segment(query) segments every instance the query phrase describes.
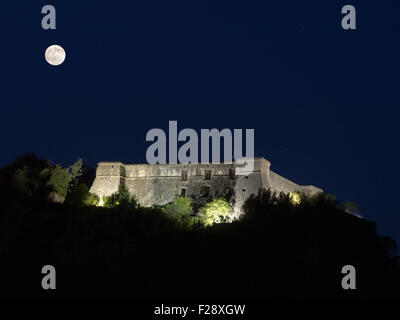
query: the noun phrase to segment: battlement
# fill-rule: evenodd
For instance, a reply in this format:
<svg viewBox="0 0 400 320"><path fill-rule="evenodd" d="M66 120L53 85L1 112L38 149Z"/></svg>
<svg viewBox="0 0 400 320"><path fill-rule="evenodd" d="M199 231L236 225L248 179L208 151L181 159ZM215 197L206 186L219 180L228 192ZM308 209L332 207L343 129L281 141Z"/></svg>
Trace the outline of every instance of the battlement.
<svg viewBox="0 0 400 320"><path fill-rule="evenodd" d="M236 162L224 163L195 163L181 164L183 163L175 164L126 164L119 162L99 162L97 167L96 176L118 176L131 178L136 177L150 178L155 177L180 176L182 170L186 170L191 175L199 175L204 174L205 170L211 169L214 170L215 175L229 175L229 170L237 168ZM254 158L254 168L251 172L261 172L261 170L269 170L270 162L263 158Z"/></svg>

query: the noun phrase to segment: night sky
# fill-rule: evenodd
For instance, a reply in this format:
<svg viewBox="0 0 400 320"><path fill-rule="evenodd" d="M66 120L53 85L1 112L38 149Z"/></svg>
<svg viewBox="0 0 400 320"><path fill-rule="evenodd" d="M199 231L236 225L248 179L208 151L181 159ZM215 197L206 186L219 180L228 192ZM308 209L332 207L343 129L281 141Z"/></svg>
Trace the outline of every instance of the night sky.
<svg viewBox="0 0 400 320"><path fill-rule="evenodd" d="M81 156L93 166L100 161L121 161L127 163L146 163L146 150L150 143L145 141L147 131L153 128L168 129L168 120L177 120L179 129L192 128L199 132L203 128L255 128L255 153L270 160L272 170L299 184L313 184L337 196L340 201L354 201L358 204L364 217L377 222L378 232L400 239L400 218L398 206L400 153L398 149L399 126L400 22L400 1L204 1L79 1L6 1L2 2L1 28L1 142L0 167L9 164L15 156L30 152L67 166ZM67 54L65 63L58 67L51 66L44 60L44 50L53 43L63 46ZM347 4L355 5L357 12L357 30L344 31L341 27L341 7ZM57 12L57 30L41 29L41 7L47 4L55 5Z"/></svg>

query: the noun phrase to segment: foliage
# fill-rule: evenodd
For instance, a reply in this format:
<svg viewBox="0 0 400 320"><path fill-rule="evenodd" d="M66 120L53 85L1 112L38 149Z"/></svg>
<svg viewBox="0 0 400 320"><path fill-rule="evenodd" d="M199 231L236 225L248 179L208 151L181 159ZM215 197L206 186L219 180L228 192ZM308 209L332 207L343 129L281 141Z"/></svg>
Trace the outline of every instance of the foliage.
<svg viewBox="0 0 400 320"><path fill-rule="evenodd" d="M68 195L67 199L65 200L66 204L67 204L78 207L81 206L95 206L99 204L99 197L96 195L89 192L89 188L88 187L85 183L81 183L72 188L71 192Z"/></svg>
<svg viewBox="0 0 400 320"><path fill-rule="evenodd" d="M98 205L100 200L98 196L92 193L88 192L87 192L85 197L83 199L83 204L87 206L96 206ZM86 186L85 184L82 186Z"/></svg>
<svg viewBox="0 0 400 320"><path fill-rule="evenodd" d="M83 161L80 157L74 164L69 167L69 169L70 175L72 180L74 180L78 178L82 175L83 171L82 170L83 165Z"/></svg>
<svg viewBox="0 0 400 320"><path fill-rule="evenodd" d="M301 197L300 193L296 192L292 192L294 193L289 193L290 198L294 206L295 205L299 205L301 202Z"/></svg>
<svg viewBox="0 0 400 320"><path fill-rule="evenodd" d="M139 205L135 197L132 195L130 193L124 184L120 184L117 192L116 192L109 196L103 198L103 206L106 207L110 208L114 208L135 209L139 207Z"/></svg>
<svg viewBox="0 0 400 320"><path fill-rule="evenodd" d="M67 195L72 178L68 168L63 168L59 165L57 165L45 169L41 172L41 176L47 180L47 185L55 192L62 197L66 197Z"/></svg>
<svg viewBox="0 0 400 320"><path fill-rule="evenodd" d="M72 187L74 182L82 175L82 159L78 159L74 164L67 168L63 168L63 167L59 165L51 166L41 171L41 176L47 180L47 186L53 190L57 194L65 198Z"/></svg>
<svg viewBox="0 0 400 320"><path fill-rule="evenodd" d="M17 192L22 196L28 198L32 198L37 191L39 187L40 183L40 179L32 179L31 173L28 167L24 166L23 168L19 169L16 170L13 177L12 185L13 189Z"/></svg>
<svg viewBox="0 0 400 320"><path fill-rule="evenodd" d="M51 190L46 184L46 180L41 175L42 170L48 167L48 163L46 160L38 158L32 152L16 158L11 165L1 169L0 176L0 184L2 203L2 205L9 202L16 197L18 201L42 202L46 201L47 195Z"/></svg>
<svg viewBox="0 0 400 320"><path fill-rule="evenodd" d="M162 212L168 216L172 218L176 219L178 227L186 229L190 229L195 222L196 222L192 216L193 210L191 204L191 199L184 197L179 196L175 198L173 202L169 203L162 207Z"/></svg>
<svg viewBox="0 0 400 320"><path fill-rule="evenodd" d="M93 183L95 179L96 171L93 167L89 166L86 164L85 163L82 167L82 175L77 179L77 183L83 183L87 185L87 186L91 186Z"/></svg>
<svg viewBox="0 0 400 320"><path fill-rule="evenodd" d="M49 298L37 283L37 273L25 270L33 270L49 261L56 261L58 268L69 272L60 272L57 279L63 285L56 297L110 297L110 293L116 297L154 298L155 291L160 297L190 298L228 296L235 298L265 298L311 299L320 298L348 299L399 298L400 271L396 240L377 235L374 223L359 219L345 212L347 205L340 205L334 196L319 194L312 197L299 193L300 203L294 205L290 195L263 191L247 200L244 207L245 212L240 221L210 225L230 216L231 210L227 201L216 199L202 208L196 217L190 199L179 197L166 206L141 207L123 186L106 201L109 208L93 206L99 200L88 192L91 176L83 167L82 175L71 182L64 205L41 202L51 186L61 184L66 175L48 184L49 175L41 173L45 168L49 174L61 169L29 154L20 158L11 165L0 169L0 196L5 200L13 199L12 205L0 209L0 284L0 297L18 297ZM344 264L355 265L363 284L352 292L346 292L340 287L341 269Z"/></svg>
<svg viewBox="0 0 400 320"><path fill-rule="evenodd" d="M231 222L233 212L231 206L227 200L222 198L215 198L200 209L199 216L204 225L207 226L213 225L215 223L227 222Z"/></svg>
<svg viewBox="0 0 400 320"><path fill-rule="evenodd" d="M299 299L332 298L344 299L399 298L400 271L395 240L377 235L374 224L346 213L334 197L322 194L312 197L300 194L300 203L294 206L290 195L264 191L252 196L245 204L245 214L239 222L209 225L230 216L231 210L227 201L217 199L201 208L198 216L193 216L192 204L189 199L179 197L166 206L141 207L123 186L106 201L111 208L93 206L96 202L95 196L90 195L88 185L81 177L86 174L83 168L83 173L70 188L64 204L34 203L19 200L0 211L0 284L0 297L18 297L49 298L37 283L37 273L25 270L33 270L49 261L56 261L58 268L69 272L60 272L56 280L64 284L56 296L61 298L92 297L115 297L154 298L155 291L160 297L190 298L228 296L235 298L278 298ZM19 199L21 193L35 197L40 190L47 190L47 181L40 173L46 168L55 168L48 163L30 157L27 161L19 161L18 165L0 169L0 186L5 195ZM340 271L344 264L356 265L364 284L352 292L345 292L340 285Z"/></svg>
<svg viewBox="0 0 400 320"><path fill-rule="evenodd" d="M172 214L179 215L189 216L192 212L191 201L190 199L186 197L181 197L179 196L175 198L173 202L166 204L162 209L163 212L170 215Z"/></svg>
<svg viewBox="0 0 400 320"><path fill-rule="evenodd" d="M68 168L64 168L60 165L52 165L50 161L45 160L38 157L34 153L29 153L18 157L10 165L0 169L0 207L4 208L14 203L22 202L23 203L28 203L32 206L41 205L48 202L62 202L72 191L74 187L82 183L81 178L83 175L86 182L92 179L93 171L90 167L83 168L83 162L81 158Z"/></svg>

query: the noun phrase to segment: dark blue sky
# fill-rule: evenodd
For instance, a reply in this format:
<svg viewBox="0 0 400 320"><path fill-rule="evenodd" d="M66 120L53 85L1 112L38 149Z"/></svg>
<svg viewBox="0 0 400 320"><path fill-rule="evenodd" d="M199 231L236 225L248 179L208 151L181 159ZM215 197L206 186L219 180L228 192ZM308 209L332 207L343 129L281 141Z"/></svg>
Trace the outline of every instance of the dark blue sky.
<svg viewBox="0 0 400 320"><path fill-rule="evenodd" d="M81 156L94 166L99 161L145 162L147 130L158 127L168 130L168 120L178 120L179 129L224 128L255 128L255 154L270 159L274 171L300 184L313 184L338 197L342 201L356 201L366 219L377 221L378 231L400 239L400 218L398 206L399 162L399 112L400 3L395 1L187 1L83 1L9 1L2 3L1 30L1 143L0 166L7 164L17 155L32 151L57 163L68 165ZM44 51L51 44L63 45L68 57L62 66L52 68L44 59ZM347 4L355 5L357 12L357 30L345 31L341 29L341 7ZM57 30L42 30L41 25L41 7L50 3L57 8Z"/></svg>

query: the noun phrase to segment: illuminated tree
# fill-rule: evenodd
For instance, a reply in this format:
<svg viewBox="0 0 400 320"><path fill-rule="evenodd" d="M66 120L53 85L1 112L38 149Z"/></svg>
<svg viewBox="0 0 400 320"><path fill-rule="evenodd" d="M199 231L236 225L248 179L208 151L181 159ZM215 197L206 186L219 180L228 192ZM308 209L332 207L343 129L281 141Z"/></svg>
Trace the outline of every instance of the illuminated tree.
<svg viewBox="0 0 400 320"><path fill-rule="evenodd" d="M139 207L139 205L136 199L128 190L125 186L124 184L120 184L118 191L109 196L104 198L103 201L103 206L105 207L114 208L118 207L120 208L131 209L135 209Z"/></svg>
<svg viewBox="0 0 400 320"><path fill-rule="evenodd" d="M215 223L231 222L232 218L233 211L229 203L226 199L220 198L216 198L210 202L205 205L199 212L199 216L201 220L205 226L209 226Z"/></svg>
<svg viewBox="0 0 400 320"><path fill-rule="evenodd" d="M191 200L186 197L176 197L173 202L165 205L162 210L165 214L172 218L176 218L178 227L185 228L191 228L195 221L191 215L193 211L191 204Z"/></svg>

